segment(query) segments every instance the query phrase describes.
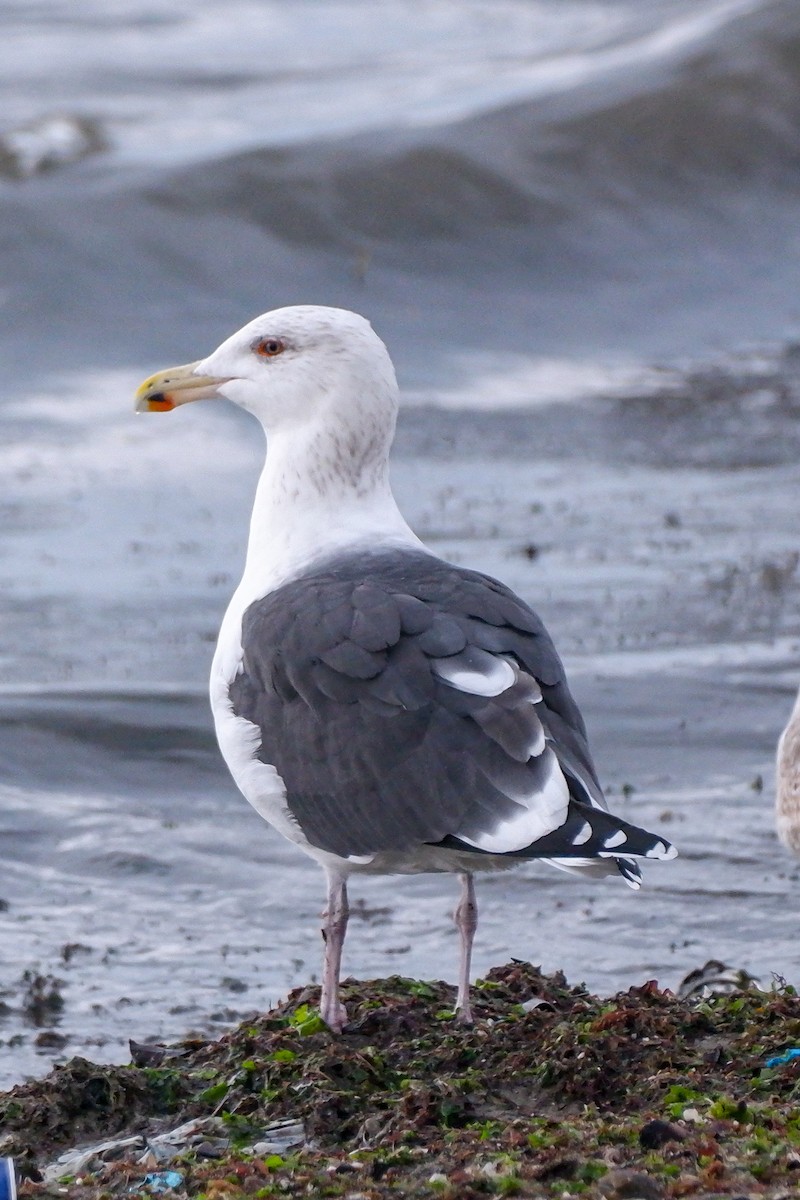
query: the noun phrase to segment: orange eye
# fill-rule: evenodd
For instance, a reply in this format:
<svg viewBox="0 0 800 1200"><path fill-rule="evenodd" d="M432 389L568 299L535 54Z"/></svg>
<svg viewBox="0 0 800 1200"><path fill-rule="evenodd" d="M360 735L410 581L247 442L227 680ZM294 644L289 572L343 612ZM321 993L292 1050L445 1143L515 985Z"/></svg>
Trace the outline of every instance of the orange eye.
<svg viewBox="0 0 800 1200"><path fill-rule="evenodd" d="M257 340L253 345L253 349L256 354L261 357L268 358L275 357L284 351L285 347L285 343L282 338L274 337L268 337Z"/></svg>

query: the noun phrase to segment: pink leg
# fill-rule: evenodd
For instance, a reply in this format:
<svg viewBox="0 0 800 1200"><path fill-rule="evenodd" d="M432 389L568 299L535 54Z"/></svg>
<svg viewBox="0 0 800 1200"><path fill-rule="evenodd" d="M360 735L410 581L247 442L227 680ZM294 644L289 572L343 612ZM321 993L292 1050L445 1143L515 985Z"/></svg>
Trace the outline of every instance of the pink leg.
<svg viewBox="0 0 800 1200"><path fill-rule="evenodd" d="M472 945L477 925L477 905L472 875L468 873L461 873L459 877L461 882L461 896L454 914L454 920L460 935L460 958L459 979L456 1006L456 1018L458 1023L468 1025L474 1023L470 1003L470 972Z"/></svg>
<svg viewBox="0 0 800 1200"><path fill-rule="evenodd" d="M340 1033L347 1020L347 1012L339 997L339 985L342 951L348 922L349 910L345 877L329 871L328 876L327 907L323 915L322 935L324 942L324 949L320 1012L323 1021L335 1032Z"/></svg>

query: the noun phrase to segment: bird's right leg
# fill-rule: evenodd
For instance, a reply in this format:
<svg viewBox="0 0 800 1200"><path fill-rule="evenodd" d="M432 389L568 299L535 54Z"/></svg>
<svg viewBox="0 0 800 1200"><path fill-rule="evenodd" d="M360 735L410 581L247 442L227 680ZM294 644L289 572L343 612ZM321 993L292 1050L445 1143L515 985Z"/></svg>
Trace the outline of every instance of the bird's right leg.
<svg viewBox="0 0 800 1200"><path fill-rule="evenodd" d="M470 999L470 969L473 940L477 925L478 911L473 879L470 873L465 872L460 874L461 892L459 903L454 913L454 920L460 935L460 955L459 978L456 1006L456 1019L459 1024L471 1025L473 1021Z"/></svg>
<svg viewBox="0 0 800 1200"><path fill-rule="evenodd" d="M327 906L323 916L322 934L324 943L323 968L320 1007L320 1016L333 1032L340 1033L347 1020L347 1012L339 997L339 984L342 952L349 916L349 909L345 877L332 871L327 871Z"/></svg>

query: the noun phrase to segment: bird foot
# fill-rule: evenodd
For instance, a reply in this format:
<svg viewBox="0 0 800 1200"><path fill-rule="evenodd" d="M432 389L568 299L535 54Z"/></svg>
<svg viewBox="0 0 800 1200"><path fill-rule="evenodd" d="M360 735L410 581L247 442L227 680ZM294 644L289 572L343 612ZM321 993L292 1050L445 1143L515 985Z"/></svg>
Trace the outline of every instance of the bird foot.
<svg viewBox="0 0 800 1200"><path fill-rule="evenodd" d="M342 1033L344 1027L347 1023L347 1011L345 1006L341 1002L337 1001L332 1003L324 1000L320 1006L320 1015L322 1019L331 1031L338 1034Z"/></svg>
<svg viewBox="0 0 800 1200"><path fill-rule="evenodd" d="M471 1027L474 1023L473 1014L469 1005L457 1006L455 1017L456 1024L467 1027Z"/></svg>

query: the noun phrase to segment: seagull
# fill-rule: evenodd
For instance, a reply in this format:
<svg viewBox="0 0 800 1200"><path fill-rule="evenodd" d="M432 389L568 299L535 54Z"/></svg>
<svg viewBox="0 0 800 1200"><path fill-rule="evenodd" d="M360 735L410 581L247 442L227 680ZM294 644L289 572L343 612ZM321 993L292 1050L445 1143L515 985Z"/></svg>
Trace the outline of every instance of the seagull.
<svg viewBox="0 0 800 1200"><path fill-rule="evenodd" d="M675 847L609 812L593 765L583 720L568 688L562 663L540 618L504 584L486 575L448 563L427 548L406 523L391 492L388 463L400 395L389 353L366 319L350 311L320 306L291 306L258 316L201 360L147 378L136 394L138 411L167 411L200 398L225 397L258 418L267 436L267 455L255 496L244 572L223 619L211 669L210 698L220 750L243 796L268 823L321 865L327 877L320 1015L331 1030L340 1033L348 1020L338 986L348 915L347 883L350 875L452 872L461 880L454 918L461 944L455 1019L471 1024L470 963L478 916L473 874L538 859L579 874L619 876L634 889L641 880L637 859L672 859Z"/></svg>

